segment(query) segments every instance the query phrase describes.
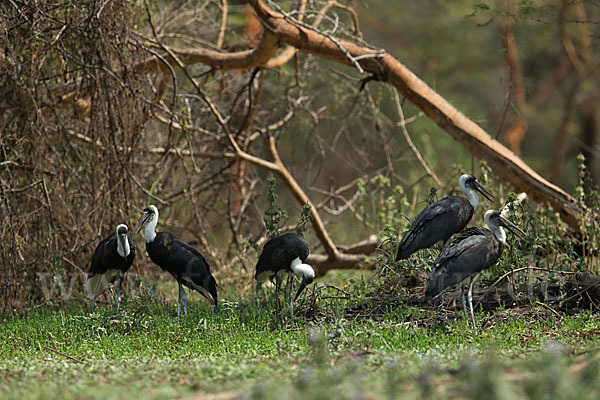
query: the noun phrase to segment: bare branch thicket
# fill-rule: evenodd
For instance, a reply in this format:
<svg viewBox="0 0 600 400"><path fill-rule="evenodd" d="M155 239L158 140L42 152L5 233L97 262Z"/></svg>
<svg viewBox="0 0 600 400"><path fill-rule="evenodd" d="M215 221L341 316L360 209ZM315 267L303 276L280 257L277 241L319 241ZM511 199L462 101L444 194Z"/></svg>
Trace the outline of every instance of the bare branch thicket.
<svg viewBox="0 0 600 400"><path fill-rule="evenodd" d="M113 2L102 5L96 2L66 2L62 7L40 2L3 2L0 6L0 39L5 45L0 61L1 118L0 122L3 165L0 172L3 193L0 229L0 237L14 240L0 240L0 263L8 267L0 269L0 304L6 307L23 305L23 300L40 298L38 273L57 272L55 279L56 290L68 290L69 282L57 282L57 278L67 280L67 273L85 270L95 242L120 222L127 222L137 194L130 184L127 172L134 171L133 155L138 147L146 114L143 105L135 101L136 94L141 92L139 77L129 72L126 67L139 60L139 54L122 40L130 35L127 23L132 17L130 8ZM75 129L103 146L92 148L72 139L66 132ZM55 95L73 87L74 100L69 107L60 107L60 99ZM113 126L104 118L111 110ZM94 96L79 98L80 94L94 92ZM64 13L67 8L73 12Z"/></svg>

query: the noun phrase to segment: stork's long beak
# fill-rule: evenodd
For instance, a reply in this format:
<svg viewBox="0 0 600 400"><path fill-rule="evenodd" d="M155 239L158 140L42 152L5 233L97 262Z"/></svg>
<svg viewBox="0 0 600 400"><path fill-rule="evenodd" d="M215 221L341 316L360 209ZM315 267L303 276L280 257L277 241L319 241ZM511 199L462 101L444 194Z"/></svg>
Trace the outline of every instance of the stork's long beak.
<svg viewBox="0 0 600 400"><path fill-rule="evenodd" d="M127 235L125 234L119 234L117 238L120 242L124 250L125 248L125 244L127 240Z"/></svg>
<svg viewBox="0 0 600 400"><path fill-rule="evenodd" d="M499 223L506 228L512 233L516 235L521 239L525 239L526 235L524 231L507 219L501 216L499 216Z"/></svg>
<svg viewBox="0 0 600 400"><path fill-rule="evenodd" d="M495 202L495 196L488 190L482 185L477 181L475 181L474 184L474 189L491 202Z"/></svg>
<svg viewBox="0 0 600 400"><path fill-rule="evenodd" d="M150 214L146 213L143 214L143 215L136 226L134 230L134 235L137 235L139 232L146 224L150 219Z"/></svg>
<svg viewBox="0 0 600 400"><path fill-rule="evenodd" d="M310 280L303 279L299 288L294 298L294 301L296 301L299 296L306 287L306 286L312 282L312 279Z"/></svg>

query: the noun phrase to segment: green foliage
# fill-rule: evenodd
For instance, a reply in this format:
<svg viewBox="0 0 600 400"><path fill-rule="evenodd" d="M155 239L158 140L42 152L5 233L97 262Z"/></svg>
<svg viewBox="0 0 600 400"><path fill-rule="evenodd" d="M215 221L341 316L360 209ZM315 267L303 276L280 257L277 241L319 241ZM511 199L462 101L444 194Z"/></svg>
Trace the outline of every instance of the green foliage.
<svg viewBox="0 0 600 400"><path fill-rule="evenodd" d="M401 186L392 187L390 179L380 174L369 179L366 183L363 179L357 179L356 186L358 194L355 204L356 213L363 223L373 229L382 229L386 226L399 226L406 218L402 215L402 211L409 206L406 196Z"/></svg>
<svg viewBox="0 0 600 400"><path fill-rule="evenodd" d="M302 209L301 215L299 220L296 226L296 233L301 234L302 234L307 231L310 227L310 221L312 217L311 207L309 204L305 204Z"/></svg>
<svg viewBox="0 0 600 400"><path fill-rule="evenodd" d="M265 225L269 238L273 238L279 234L279 230L285 223L287 221L288 213L279 206L277 200L278 197L276 193L276 180L273 176L268 179L269 185L267 199L269 205L264 214L264 219Z"/></svg>

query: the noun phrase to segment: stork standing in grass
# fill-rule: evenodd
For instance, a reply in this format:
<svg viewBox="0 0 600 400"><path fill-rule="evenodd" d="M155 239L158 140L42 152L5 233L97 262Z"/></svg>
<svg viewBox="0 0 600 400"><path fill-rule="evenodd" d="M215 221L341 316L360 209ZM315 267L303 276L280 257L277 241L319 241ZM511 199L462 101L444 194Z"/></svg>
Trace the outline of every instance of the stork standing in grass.
<svg viewBox="0 0 600 400"><path fill-rule="evenodd" d="M471 219L479 203L478 192L490 201L494 201L494 195L480 184L474 176L467 174L462 174L458 181L460 189L467 197L455 196L448 196L432 204L421 211L412 224L410 229L399 244L396 261L409 258L411 254L418 250L431 247L440 240L445 242L455 233L462 231Z"/></svg>
<svg viewBox="0 0 600 400"><path fill-rule="evenodd" d="M490 229L476 227L467 229L448 245L442 249L434 263L431 275L426 287L425 300L437 297L447 288L463 283L469 278L468 300L473 328L477 334L472 301L472 290L473 284L479 273L495 264L499 258L506 242L506 233L503 228L507 228L510 232L524 239L526 233L501 215L500 211L490 210L484 214L484 220ZM462 285L461 296L465 317L468 321L464 292L466 288Z"/></svg>
<svg viewBox="0 0 600 400"><path fill-rule="evenodd" d="M168 272L177 280L179 287L179 294L177 311L178 321L180 320L182 299L183 301L184 315L187 315L187 297L183 286L200 292L213 306L217 306L217 284L210 271L210 267L203 255L190 245L168 232L155 232L159 216L158 210L153 204L143 209L143 214L135 230L136 235L143 227L146 244L146 249L150 259L164 270Z"/></svg>
<svg viewBox="0 0 600 400"><path fill-rule="evenodd" d="M289 290L290 312L291 317L293 320L293 303L298 297L308 284L312 283L315 277L315 273L312 267L305 262L309 254L309 246L307 242L301 235L294 233L287 233L270 239L264 246L262 252L259 257L256 267L255 279L260 283L270 279L271 281L275 280L275 288L277 315L279 315L280 306L279 299L279 290L283 274L289 273ZM293 286L294 276L298 276L302 282L294 298L293 296Z"/></svg>
<svg viewBox="0 0 600 400"><path fill-rule="evenodd" d="M105 239L97 246L92 257L91 264L87 280L85 284L85 292L92 296L92 313L94 312L97 296L104 292L109 283L114 282L118 277L119 285L117 299L117 312L119 309L119 305L121 296L122 282L123 275L128 271L132 264L136 253L136 246L133 238L128 232L127 225L121 224L116 227L116 233Z"/></svg>

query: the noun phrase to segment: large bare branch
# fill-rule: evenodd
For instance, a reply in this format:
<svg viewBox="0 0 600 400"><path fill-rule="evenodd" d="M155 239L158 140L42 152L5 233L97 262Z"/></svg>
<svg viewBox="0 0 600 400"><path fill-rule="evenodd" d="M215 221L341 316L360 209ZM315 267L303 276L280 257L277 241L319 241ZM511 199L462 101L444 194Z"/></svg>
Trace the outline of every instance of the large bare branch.
<svg viewBox="0 0 600 400"><path fill-rule="evenodd" d="M581 212L572 196L543 178L506 147L492 138L479 126L461 113L399 61L389 54L344 40L339 40L337 44L318 32L293 23L282 15L269 9L261 0L249 0L265 28L280 40L303 51L352 66L352 62L340 48L340 44L354 59L358 61L363 69L383 79L398 89L401 94L418 107L445 131L469 150L474 155L487 161L496 174L514 185L518 190L527 192L533 200L550 204L560 215L562 219L575 229L579 229L579 219Z"/></svg>
<svg viewBox="0 0 600 400"><path fill-rule="evenodd" d="M218 70L241 69L246 69L261 66L273 56L278 38L265 31L258 45L253 49L229 53L203 48L187 48L183 49L175 48L168 48L184 65L200 64L204 64ZM162 66L162 62L153 56L135 65L132 69L137 73L145 74L159 70ZM170 55L165 55L165 60L172 65L177 65L175 58Z"/></svg>

